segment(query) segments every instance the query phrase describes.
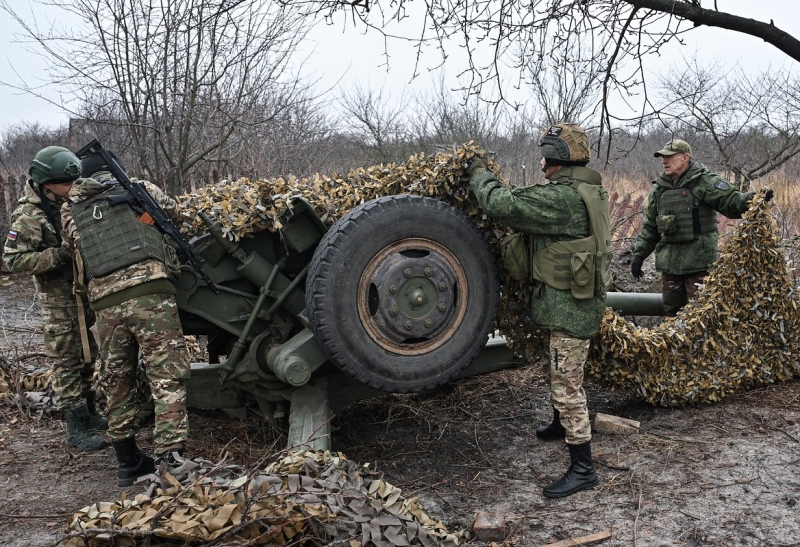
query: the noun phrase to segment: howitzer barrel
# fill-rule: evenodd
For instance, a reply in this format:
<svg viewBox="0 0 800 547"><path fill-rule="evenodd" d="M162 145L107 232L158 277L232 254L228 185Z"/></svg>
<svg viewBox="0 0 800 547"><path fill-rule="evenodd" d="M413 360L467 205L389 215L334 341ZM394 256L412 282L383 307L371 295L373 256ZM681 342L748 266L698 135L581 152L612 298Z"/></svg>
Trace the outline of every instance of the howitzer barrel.
<svg viewBox="0 0 800 547"><path fill-rule="evenodd" d="M659 293L637 293L607 292L606 305L623 315L638 316L664 316L664 312L662 295Z"/></svg>

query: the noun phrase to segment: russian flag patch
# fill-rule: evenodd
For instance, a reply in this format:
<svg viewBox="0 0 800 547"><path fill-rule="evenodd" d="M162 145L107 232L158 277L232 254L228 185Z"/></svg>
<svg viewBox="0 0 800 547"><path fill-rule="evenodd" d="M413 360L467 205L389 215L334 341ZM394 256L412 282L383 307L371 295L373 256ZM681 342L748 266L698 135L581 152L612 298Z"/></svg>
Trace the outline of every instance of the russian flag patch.
<svg viewBox="0 0 800 547"><path fill-rule="evenodd" d="M9 231L7 238L10 241L16 241L18 234L16 231Z"/></svg>

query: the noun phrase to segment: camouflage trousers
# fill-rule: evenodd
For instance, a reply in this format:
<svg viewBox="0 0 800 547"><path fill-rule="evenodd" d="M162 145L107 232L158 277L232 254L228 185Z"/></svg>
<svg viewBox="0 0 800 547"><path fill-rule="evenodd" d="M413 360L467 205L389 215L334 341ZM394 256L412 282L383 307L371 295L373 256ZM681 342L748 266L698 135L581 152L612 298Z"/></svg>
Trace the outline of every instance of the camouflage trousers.
<svg viewBox="0 0 800 547"><path fill-rule="evenodd" d="M137 426L137 415L140 410L136 392L138 354L140 350L145 373L153 396L155 416L154 441L156 454L183 448L188 435L188 420L184 380L189 377L190 370L189 361L174 295L150 295L133 299L97 312L98 333L101 341L100 352L105 368L105 382L108 387L107 417L109 424L107 435L113 440L121 440L136 434Z"/></svg>
<svg viewBox="0 0 800 547"><path fill-rule="evenodd" d="M709 272L705 271L688 274L672 274L662 273L662 289L663 307L667 316L675 316L680 309L685 306L689 299L693 298L698 291L697 284L702 284L704 278Z"/></svg>
<svg viewBox="0 0 800 547"><path fill-rule="evenodd" d="M52 386L55 393L59 410L68 410L84 404L87 393L96 386L97 377L94 364L97 360L97 346L91 333L88 334L91 357L91 363L84 363L80 328L78 318L78 309L74 299L70 297L45 297L39 297L42 302L43 334L46 356L53 360L52 371ZM87 329L95 322L95 315L87 306L84 307Z"/></svg>
<svg viewBox="0 0 800 547"><path fill-rule="evenodd" d="M571 445L582 444L591 440L591 428L588 411L587 400L583 387L584 366L589 350L590 340L571 337L560 331L550 331L550 361L544 365L545 375L549 378L551 394L551 402L555 409L559 411L560 421L566 431L566 442Z"/></svg>

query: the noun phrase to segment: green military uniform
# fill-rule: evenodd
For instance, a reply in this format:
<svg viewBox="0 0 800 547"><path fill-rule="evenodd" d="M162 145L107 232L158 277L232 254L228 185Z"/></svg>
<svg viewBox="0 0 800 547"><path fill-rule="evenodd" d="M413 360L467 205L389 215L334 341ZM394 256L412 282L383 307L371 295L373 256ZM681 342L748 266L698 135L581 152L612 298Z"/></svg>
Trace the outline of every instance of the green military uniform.
<svg viewBox="0 0 800 547"><path fill-rule="evenodd" d="M44 339L47 356L54 360L52 382L59 410L68 411L85 404L85 398L93 387L94 362L98 351L93 336L88 336L92 362L84 363L76 297L73 293L73 263L68 254L62 250L60 237L61 225L59 210L64 200L45 190L42 195L48 201L44 204L32 181L28 180L18 206L12 215L10 230L5 241L3 256L3 265L9 272L33 275L34 283L42 308ZM84 305L87 328L94 323L94 313ZM49 216L44 210L48 205L52 212Z"/></svg>
<svg viewBox="0 0 800 547"><path fill-rule="evenodd" d="M716 259L718 247L718 231L715 211L729 218L741 218L741 214L746 211L753 194L741 192L700 163L691 160L686 171L676 181L664 174L655 180L644 210L643 226L635 245L634 254L643 259L655 251L656 255L655 266L663 275L664 288L663 293L665 311L672 316L685 304Z"/></svg>
<svg viewBox="0 0 800 547"><path fill-rule="evenodd" d="M551 398L565 428L568 444L581 444L592 439L585 393L582 387L583 367L589 347L589 340L598 330L605 308L605 291L582 300L576 299L570 290L558 289L538 280L532 280L534 287L531 309L532 322L537 327L551 331L551 358L548 370L551 382ZM532 236L534 252L559 242L583 239L591 234L590 221L585 202L573 185L576 180L599 186L601 179L599 173L586 167L572 166L562 168L544 185L534 185L509 189L503 186L492 171L476 171L471 178L470 184L482 208L494 219Z"/></svg>
<svg viewBox="0 0 800 547"><path fill-rule="evenodd" d="M135 399L137 352L141 351L145 372L155 401L155 426L154 435L155 453L162 454L183 449L188 433L188 421L184 381L190 374L189 360L175 302L175 289L168 272L162 238L150 237L140 245L130 245L128 253L117 253L120 244L129 245L132 224L115 216L119 212L134 214L127 204L117 205L110 209L106 197L118 191L109 172L100 172L87 179L79 179L70 192L70 204L61 209L65 231L80 250L86 272L96 273L88 279L88 295L90 304L97 314L98 331L101 342L100 352L105 364L108 393L109 436L115 444L131 440L137 428L136 415L139 409ZM151 183L142 181L146 189L166 212L177 219L178 213L177 203ZM141 463L140 454L132 446L135 463L129 466L138 470L148 466ZM134 227L135 233L147 230L158 231L155 227ZM149 250L149 254L134 254L139 247Z"/></svg>
<svg viewBox="0 0 800 547"><path fill-rule="evenodd" d="M544 132L539 144L542 156L541 164L547 184L507 189L480 159L472 159L465 165L473 192L481 206L489 216L526 234L530 251L529 277L534 289L531 302L531 316L534 326L550 330L550 358L545 371L549 377L553 415L552 424L536 429L536 436L543 440L566 439L570 457L570 465L565 475L542 488L546 497L563 497L595 487L601 481L594 469L591 456L591 429L585 392L582 387L585 363L591 338L598 330L605 308L605 295L610 283L610 230L607 192L602 188L600 174L584 166L590 161L589 141L583 129L574 124L560 123L551 126Z"/></svg>

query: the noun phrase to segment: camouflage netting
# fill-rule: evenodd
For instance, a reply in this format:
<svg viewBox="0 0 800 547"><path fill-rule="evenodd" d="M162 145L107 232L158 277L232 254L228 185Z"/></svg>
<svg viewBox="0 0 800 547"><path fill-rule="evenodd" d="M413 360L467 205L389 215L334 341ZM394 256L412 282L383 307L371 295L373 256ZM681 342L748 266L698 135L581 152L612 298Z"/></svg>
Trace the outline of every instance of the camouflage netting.
<svg viewBox="0 0 800 547"><path fill-rule="evenodd" d="M640 329L608 309L592 352L589 371L592 376L623 388L635 390L650 403L669 406L693 402L715 402L729 395L764 384L787 380L800 373L800 298L792 282L783 253L778 245L776 226L762 193L757 194L736 231L707 277L698 298L682 309L676 317L667 319L655 329Z"/></svg>
<svg viewBox="0 0 800 547"><path fill-rule="evenodd" d="M689 305L676 317L653 329L641 329L627 322L622 316L608 309L591 355L588 369L591 376L622 388L635 390L641 397L654 404L677 405L693 402L714 402L739 391L779 380L785 380L800 372L798 344L798 297L776 238L776 230L762 191L757 195L722 257L709 274L699 300ZM431 156L413 155L407 162L351 170L346 177L317 175L310 178L226 182L180 198L187 232L204 231L196 211L212 211L231 239L238 239L258 230L279 228L281 215L293 195L307 199L325 222L329 225L357 205L377 197L403 193L423 195L441 199L465 213L484 231L499 261L499 242L508 229L485 216L466 183L460 181L463 162L480 151L471 143L450 153L441 152ZM528 318L529 287L505 275L502 281L502 297L498 317L498 328L517 352L543 350L547 335L531 327ZM491 169L500 174L500 167L490 160Z"/></svg>
<svg viewBox="0 0 800 547"><path fill-rule="evenodd" d="M296 196L306 199L326 225L330 225L357 206L375 198L399 194L412 194L436 198L458 209L472 219L484 232L499 260L500 254L499 241L508 231L507 227L492 220L484 214L471 191L468 183L461 180L464 162L477 153L486 158L485 153L471 142L451 152L442 152L427 156L421 153L412 156L404 163L396 163L353 169L345 176L316 174L312 177L263 180L241 179L208 186L195 193L179 196L183 219L182 229L187 236L207 231L197 212L203 211L219 222L230 239L235 240L264 229L273 231L281 227L280 217L288 210L288 203ZM541 333L532 331L527 319L527 304L531 289L506 274L503 284L504 297L501 302L498 319L501 330L514 348L521 350L528 343L540 349L545 340ZM502 170L491 158L487 158L489 168L500 175Z"/></svg>
<svg viewBox="0 0 800 547"><path fill-rule="evenodd" d="M140 545L148 537L150 546L205 545L340 545L347 547L374 545L378 547L406 546L447 547L455 546L463 540L465 532L450 534L442 523L431 518L415 498L404 498L400 490L384 480L382 474L348 460L341 454L317 451L288 453L260 469L250 470L234 465L216 466L204 460L187 460L171 474L151 476L153 481L147 493L110 503L97 503L74 514L70 520L70 532L63 544L69 547L91 547L111 544L126 546Z"/></svg>
<svg viewBox="0 0 800 547"><path fill-rule="evenodd" d="M53 404L52 390L50 386L52 374L50 368L42 366L19 364L4 356L0 355L0 404L9 404L39 407ZM24 396L25 402L19 399Z"/></svg>

